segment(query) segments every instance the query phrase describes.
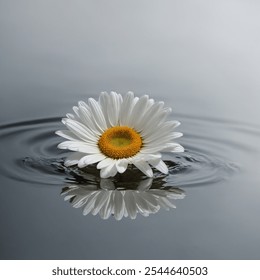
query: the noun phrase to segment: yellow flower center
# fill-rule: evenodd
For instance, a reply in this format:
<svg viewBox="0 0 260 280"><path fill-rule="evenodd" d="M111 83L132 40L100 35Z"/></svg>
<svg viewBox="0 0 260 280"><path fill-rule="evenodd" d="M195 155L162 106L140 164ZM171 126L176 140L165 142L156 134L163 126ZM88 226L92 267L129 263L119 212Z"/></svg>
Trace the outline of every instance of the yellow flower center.
<svg viewBox="0 0 260 280"><path fill-rule="evenodd" d="M133 129L129 127L125 126L115 126L117 127L112 127L106 130L101 136L98 142L98 146L102 153L111 158L118 159L123 158L127 158L133 156L139 152L141 148L142 144L142 139L139 133L138 133Z"/></svg>

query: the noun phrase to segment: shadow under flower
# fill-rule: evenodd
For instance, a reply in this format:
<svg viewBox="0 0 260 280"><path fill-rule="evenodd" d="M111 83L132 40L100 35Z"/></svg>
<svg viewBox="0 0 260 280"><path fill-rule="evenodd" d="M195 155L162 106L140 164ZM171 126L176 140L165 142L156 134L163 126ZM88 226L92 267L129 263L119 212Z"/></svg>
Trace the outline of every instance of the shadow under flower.
<svg viewBox="0 0 260 280"><path fill-rule="evenodd" d="M185 195L184 191L178 188L168 187L163 187L158 188L158 184L153 184L153 178L149 178L139 182L135 188L133 189L126 188L117 182L115 182L110 179L100 179L99 185L89 183L83 184L74 184L67 186L62 189L61 195L64 195L64 200L70 202L74 208L83 208L83 215L87 215L90 213L94 215L99 214L102 219L107 219L112 215L116 220L120 220L124 217L128 217L132 219L135 219L138 213L146 217L157 212L161 209L169 210L176 207L170 200L183 199Z"/></svg>

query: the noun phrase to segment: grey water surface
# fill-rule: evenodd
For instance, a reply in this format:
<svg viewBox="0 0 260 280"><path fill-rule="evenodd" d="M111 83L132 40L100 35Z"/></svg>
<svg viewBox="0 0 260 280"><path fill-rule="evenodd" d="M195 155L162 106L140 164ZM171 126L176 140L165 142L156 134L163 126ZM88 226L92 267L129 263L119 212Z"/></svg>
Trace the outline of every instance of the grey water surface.
<svg viewBox="0 0 260 280"><path fill-rule="evenodd" d="M104 1L34 0L16 1L0 0L0 222L0 259L260 259L260 253L260 156L260 109L260 65L260 3L256 1L210 1L202 0L172 1L168 0L158 1ZM61 140L54 132L62 128L61 119L80 99L85 101L90 97L98 98L100 91L112 91L124 94L131 89L137 96L146 94L174 109L170 119L178 119L182 125L177 129L185 134L178 142L186 148L184 153L163 156L170 171L166 177L156 171L153 180L148 181L138 170L132 169L125 174L106 181L101 180L94 166L84 171L74 168L65 168L63 162L68 153L57 149L57 145ZM95 192L104 195L121 194L127 191L131 194L130 204L140 212L140 201L149 200L159 204L153 207L149 204L145 215L139 212L133 217L123 217L119 221L112 215L107 219L102 219L98 210L92 209L93 213L87 213L80 199Z"/></svg>

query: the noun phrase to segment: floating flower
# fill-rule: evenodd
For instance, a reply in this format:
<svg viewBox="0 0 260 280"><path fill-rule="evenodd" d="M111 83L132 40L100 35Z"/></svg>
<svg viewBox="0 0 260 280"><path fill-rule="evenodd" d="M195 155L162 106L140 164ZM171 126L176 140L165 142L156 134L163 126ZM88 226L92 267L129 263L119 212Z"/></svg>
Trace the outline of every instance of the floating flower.
<svg viewBox="0 0 260 280"><path fill-rule="evenodd" d="M145 95L139 98L134 96L133 92L128 92L125 96L112 92L110 94L103 92L100 96L98 101L90 97L87 103L80 101L73 109L75 114L69 114L62 121L68 129L55 132L68 140L59 144L57 148L75 151L65 161L66 166L78 165L79 168L83 168L91 164L97 163L97 167L100 171L101 178L106 178L125 172L129 164L133 164L147 176L152 178L153 174L151 165L164 174L168 174L168 169L166 165L162 160L161 152L183 152L184 150L180 144L173 142L174 139L182 136L181 132L174 132L175 128L180 125L180 122L166 120L168 115L172 112L170 108L165 108L163 102L156 102Z"/></svg>
<svg viewBox="0 0 260 280"><path fill-rule="evenodd" d="M153 180L150 178L140 182L137 189L117 189L111 179L101 179L100 184L101 189L92 184L80 185L71 185L63 189L62 193L65 201L69 200L74 208L83 208L83 215L87 215L91 213L95 215L99 214L102 219L107 219L111 216L114 216L116 220L120 220L124 217L130 217L131 219L135 219L138 213L146 217L157 212L161 209L169 210L176 207L170 200L183 199L185 196L184 192L179 188L157 189L150 189Z"/></svg>

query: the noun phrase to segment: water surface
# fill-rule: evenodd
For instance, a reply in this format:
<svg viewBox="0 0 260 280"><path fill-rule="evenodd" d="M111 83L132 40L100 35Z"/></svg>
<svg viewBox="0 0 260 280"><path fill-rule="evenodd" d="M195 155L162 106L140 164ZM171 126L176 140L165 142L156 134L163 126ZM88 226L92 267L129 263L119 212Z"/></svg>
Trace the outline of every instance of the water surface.
<svg viewBox="0 0 260 280"><path fill-rule="evenodd" d="M40 3L28 0L14 5L9 1L2 1L0 12L1 56L0 75L0 96L1 100L0 121L1 156L0 167L0 219L2 226L0 234L0 259L260 259L259 187L260 177L258 170L259 162L260 114L258 108L260 84L258 77L260 61L259 17L257 12L258 4L253 2L234 1L219 1L211 5L203 1L189 1L185 4L178 1L142 1L138 3L133 1L108 3L98 2L45 1ZM98 96L102 90L113 90L123 94L131 89L137 96L148 94L157 101L164 100L166 105L173 108L171 119L178 119L182 125L177 129L185 134L178 140L185 148L185 152L180 154L164 154L164 159L169 168L169 174L165 176L156 171L152 180L148 179L133 167L124 174L108 180L102 180L94 166L81 170L75 167L67 168L63 164L68 152L57 149L57 145L62 139L53 133L62 128L61 119L80 100ZM104 209L105 205L111 210L109 215L105 215Z"/></svg>

